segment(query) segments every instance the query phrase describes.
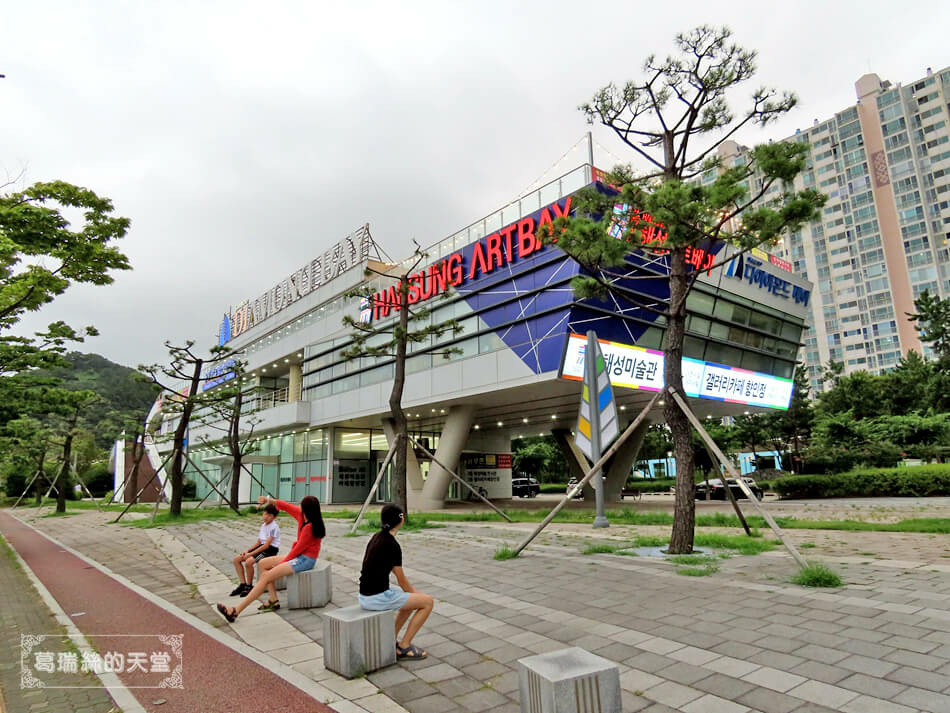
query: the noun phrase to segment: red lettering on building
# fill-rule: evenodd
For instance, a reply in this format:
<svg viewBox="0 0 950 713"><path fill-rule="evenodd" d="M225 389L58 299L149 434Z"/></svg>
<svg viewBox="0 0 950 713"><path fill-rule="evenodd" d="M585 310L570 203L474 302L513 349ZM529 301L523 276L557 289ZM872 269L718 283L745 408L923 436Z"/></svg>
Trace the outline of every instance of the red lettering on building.
<svg viewBox="0 0 950 713"><path fill-rule="evenodd" d="M449 285L453 287L463 283L463 274L462 258L460 253L455 253L447 259L447 271L449 278Z"/></svg>
<svg viewBox="0 0 950 713"><path fill-rule="evenodd" d="M521 220L518 224L518 258L523 259L531 254L541 247L541 246L534 233L535 225L533 218L529 217Z"/></svg>
<svg viewBox="0 0 950 713"><path fill-rule="evenodd" d="M571 197L567 197L560 203L555 203L542 209L537 222L530 216L510 224L478 241L473 245L470 264L466 273L462 252L458 251L441 261L410 275L408 279L409 288L408 301L412 304L429 299L451 287L455 287L468 280L487 275L496 269L528 257L544 247L537 233L545 226L553 226L551 212L553 208L555 218L569 216L571 208ZM373 320L387 317L391 311L399 309L400 304L397 284L375 294L372 298Z"/></svg>
<svg viewBox="0 0 950 713"><path fill-rule="evenodd" d="M510 264L514 259L512 240L512 235L516 228L516 224L513 223L499 231L501 235L506 239L504 244L506 260Z"/></svg>
<svg viewBox="0 0 950 713"><path fill-rule="evenodd" d="M491 272L497 267L503 266L506 262L502 259L501 244L501 235L498 233L493 233L485 239L486 268L483 272L487 273Z"/></svg>
<svg viewBox="0 0 950 713"><path fill-rule="evenodd" d="M470 268L468 274L468 279L470 280L474 278L476 274L483 274L489 271L486 267L485 255L482 241L475 242Z"/></svg>

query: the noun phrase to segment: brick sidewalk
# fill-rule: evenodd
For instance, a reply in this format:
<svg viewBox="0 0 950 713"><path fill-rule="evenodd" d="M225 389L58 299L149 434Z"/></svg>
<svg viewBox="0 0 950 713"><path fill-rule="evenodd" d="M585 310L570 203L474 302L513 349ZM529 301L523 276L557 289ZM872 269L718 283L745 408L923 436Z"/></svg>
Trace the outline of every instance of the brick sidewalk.
<svg viewBox="0 0 950 713"><path fill-rule="evenodd" d="M0 708L10 713L106 713L119 710L94 674L51 674L46 678L52 685L91 686L81 689L21 688L20 671L21 634L57 634L44 642L44 651L64 652L68 650L63 639L59 635L66 632L42 601L5 540L0 535L0 592L4 592L4 601L0 611Z"/></svg>
<svg viewBox="0 0 950 713"><path fill-rule="evenodd" d="M528 526L511 528L470 523L400 535L407 574L415 586L436 596L437 608L416 641L431 653L426 661L399 664L366 677L387 695L413 713L514 713L518 711L517 658L575 644L619 663L625 713L707 713L945 713L950 710L950 578L944 565L915 561L910 550L903 560L853 556L841 569L848 585L838 590L813 591L787 584L795 564L781 552L722 560L718 574L696 579L676 575L670 563L646 557L584 556L578 552L595 534L575 527L552 528L523 557L502 563L491 558L499 544L516 542ZM257 522L203 522L165 530L227 578L234 547L255 534ZM355 602L357 576L367 536L343 537L346 524L330 519L322 556L334 565L334 607ZM322 634L321 610L282 611L272 614L318 642ZM90 525L95 516L69 517L71 534L94 550L115 534ZM127 568L132 578L148 576L123 560L126 547L113 553L114 569ZM615 527L595 535L598 541L631 533L630 529ZM37 526L62 526L62 521L44 520Z"/></svg>

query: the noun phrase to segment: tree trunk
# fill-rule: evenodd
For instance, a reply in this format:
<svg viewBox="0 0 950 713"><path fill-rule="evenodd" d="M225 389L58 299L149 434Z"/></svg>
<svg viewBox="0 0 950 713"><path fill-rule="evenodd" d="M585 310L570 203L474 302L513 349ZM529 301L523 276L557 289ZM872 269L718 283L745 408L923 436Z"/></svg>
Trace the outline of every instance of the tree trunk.
<svg viewBox="0 0 950 713"><path fill-rule="evenodd" d="M57 495L57 500L56 513L65 513L66 509L66 492L69 482L68 476L70 467L72 443L75 427L78 420L79 410L76 409L70 419L63 446L62 464L56 479Z"/></svg>
<svg viewBox="0 0 950 713"><path fill-rule="evenodd" d="M191 414L194 408L194 399L197 394L204 360L198 358L194 363L194 370L189 392L184 401L181 416L174 435L174 454L171 473L172 491L170 506L170 515L180 517L182 504L185 459L184 455L185 443Z"/></svg>
<svg viewBox="0 0 950 713"><path fill-rule="evenodd" d="M36 477L34 484L35 503L37 506L41 504L42 498L43 487L45 487L45 478L40 480L44 473L44 467L47 450L45 446L40 453L38 459Z"/></svg>
<svg viewBox="0 0 950 713"><path fill-rule="evenodd" d="M399 324L395 330L396 346L393 386L389 401L396 441L393 475L394 479L394 502L403 510L408 520L407 469L408 426L406 417L401 405L405 381L405 369L409 315L408 300L408 277L404 275L400 278L399 289L400 300Z"/></svg>
<svg viewBox="0 0 950 713"><path fill-rule="evenodd" d="M669 548L670 554L689 554L693 548L695 520L695 499L693 454L690 423L673 399L667 396L664 411L665 418L672 434L676 464L676 483L673 526ZM687 279L684 247L670 249L670 313L666 334L665 363L665 382L667 388L683 395L682 376L682 362L686 315L685 303L687 291Z"/></svg>
<svg viewBox="0 0 950 713"><path fill-rule="evenodd" d="M239 486L241 474L243 455L239 436L240 432L240 422L243 394L239 387L234 399L233 407L229 429L229 447L232 460L232 467L230 493L230 507L234 512L239 513Z"/></svg>

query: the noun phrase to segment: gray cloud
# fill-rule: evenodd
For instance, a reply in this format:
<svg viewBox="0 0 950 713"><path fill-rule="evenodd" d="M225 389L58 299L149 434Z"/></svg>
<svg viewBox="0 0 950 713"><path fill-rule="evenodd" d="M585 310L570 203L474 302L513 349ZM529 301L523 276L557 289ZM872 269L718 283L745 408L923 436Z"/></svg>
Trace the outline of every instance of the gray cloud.
<svg viewBox="0 0 950 713"><path fill-rule="evenodd" d="M751 130L737 138L748 144L785 136L854 102L853 82L866 71L905 83L949 63L944 43L950 10L938 4L902 3L898 18L893 4L804 2L783 7L761 2L599 3L536 2L424 3L237 3L21 3L5 8L0 33L0 118L0 175L26 171L25 182L57 178L81 184L113 198L118 212L133 219L124 247L135 269L108 288L76 287L22 325L29 331L55 319L97 326L103 334L83 347L129 365L162 359L164 339L212 344L223 309L261 291L365 221L390 255L404 257L411 236L427 245L505 204L537 179L588 130L576 106L606 82L636 77L645 54L669 52L673 33L703 22L725 22L735 30L737 41L761 52L758 82L797 91L803 101L792 115L764 132ZM633 157L606 131L595 129L599 166ZM581 163L587 154L575 149L548 177Z"/></svg>

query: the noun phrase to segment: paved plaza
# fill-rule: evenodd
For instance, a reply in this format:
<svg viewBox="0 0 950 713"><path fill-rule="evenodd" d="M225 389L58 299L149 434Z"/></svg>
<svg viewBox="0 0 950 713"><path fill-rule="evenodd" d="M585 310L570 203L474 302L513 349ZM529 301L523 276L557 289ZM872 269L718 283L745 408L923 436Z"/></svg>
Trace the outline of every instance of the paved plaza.
<svg viewBox="0 0 950 713"><path fill-rule="evenodd" d="M17 513L35 526L165 600L262 651L260 661L277 660L310 677L321 700L340 713L519 712L517 659L576 645L619 664L625 711L701 713L901 713L950 711L950 554L945 535L792 530L791 540L815 546L802 551L821 558L843 574L844 588L812 591L788 583L796 566L784 551L721 559L718 572L705 577L681 577L672 564L660 558L581 554L586 544L627 542L635 534L668 534L668 528L616 527L595 532L587 525L553 525L518 560L496 561L492 555L501 544L516 544L533 526L448 522L445 527L400 534L406 572L415 587L436 597L437 607L415 642L430 652L427 661L402 663L349 682L323 669L321 609L288 611L258 614L254 605L230 627L213 613L213 602L226 599L235 577L229 559L256 531L257 519L215 521L151 530L104 524L108 516L88 512L63 518L37 518L26 509ZM333 608L355 603L359 568L369 533L347 538L348 522L327 519L328 534L320 557L333 564Z"/></svg>

